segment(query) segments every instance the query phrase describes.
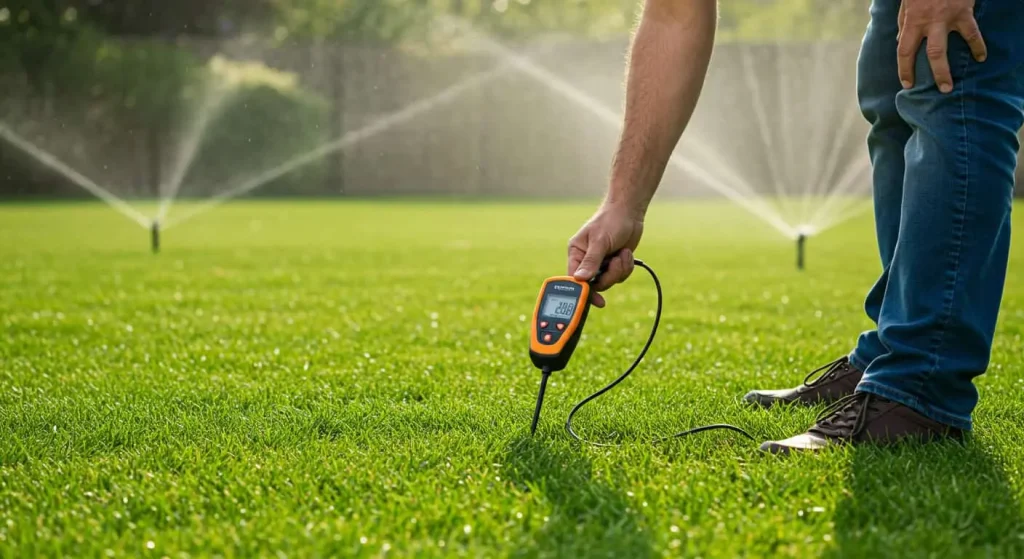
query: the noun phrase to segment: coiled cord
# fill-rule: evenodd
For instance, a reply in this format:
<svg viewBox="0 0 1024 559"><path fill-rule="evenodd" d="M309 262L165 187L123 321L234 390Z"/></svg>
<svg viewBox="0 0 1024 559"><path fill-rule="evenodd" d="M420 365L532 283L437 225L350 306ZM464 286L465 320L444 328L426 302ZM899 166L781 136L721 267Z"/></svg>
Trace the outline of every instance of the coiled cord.
<svg viewBox="0 0 1024 559"><path fill-rule="evenodd" d="M663 295L661 283L654 270L641 260L635 260L633 264L646 270L653 279L657 293L657 308L651 332L643 348L629 367L623 374L607 385L576 404L567 417L565 428L568 434L577 441L597 446L608 447L617 445L606 443L596 443L582 438L574 431L572 422L575 415L582 407L613 389L632 374L643 359L653 342L659 326L663 307ZM729 430L740 434L750 439L755 440L749 433L738 427L726 424L716 424L692 428L652 442L658 443L671 439L713 430Z"/></svg>

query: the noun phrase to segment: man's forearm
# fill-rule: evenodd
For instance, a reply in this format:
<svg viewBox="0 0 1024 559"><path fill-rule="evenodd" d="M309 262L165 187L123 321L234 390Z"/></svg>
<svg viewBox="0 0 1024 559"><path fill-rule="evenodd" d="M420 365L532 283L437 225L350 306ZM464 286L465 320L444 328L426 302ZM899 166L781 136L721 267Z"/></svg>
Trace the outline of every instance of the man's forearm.
<svg viewBox="0 0 1024 559"><path fill-rule="evenodd" d="M716 0L647 0L643 17L633 40L628 74L624 130L614 159L607 203L624 206L641 214L645 212L661 180L670 157L693 112L702 89L713 46L717 15Z"/></svg>

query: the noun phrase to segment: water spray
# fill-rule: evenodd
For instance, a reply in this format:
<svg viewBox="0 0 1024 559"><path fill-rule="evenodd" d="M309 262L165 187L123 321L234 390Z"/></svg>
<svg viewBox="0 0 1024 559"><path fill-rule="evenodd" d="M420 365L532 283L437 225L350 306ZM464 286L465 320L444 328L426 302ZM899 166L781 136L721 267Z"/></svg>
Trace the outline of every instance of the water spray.
<svg viewBox="0 0 1024 559"><path fill-rule="evenodd" d="M227 190L214 195L208 200L183 213L174 216L167 220L165 227L175 226L210 210L231 199L245 194L295 170L315 162L330 154L341 151L410 121L437 108L452 104L465 94L499 77L513 68L507 63L471 75L435 94L415 101L396 111L379 118L361 128L346 133L341 137L321 145L307 152L298 155L253 177L244 180Z"/></svg>
<svg viewBox="0 0 1024 559"><path fill-rule="evenodd" d="M592 286L607 268L609 260L605 260L600 272L589 282L581 282L570 276L557 276L545 280L538 297L530 330L530 355L532 363L543 373L531 428L531 436L535 433L539 420L548 379L552 373L562 370L566 367L576 347L589 314ZM635 265L647 271L653 280L657 294L657 308L651 332L646 343L628 369L608 385L576 404L568 415L565 425L566 432L575 440L599 446L612 446L604 443L596 443L582 439L573 429L573 417L583 406L611 390L629 376L640 364L654 340L662 313L663 299L661 284L653 269L641 260L634 260ZM707 431L722 429L736 432L754 440L749 433L733 425L717 424L694 428L654 441L657 442Z"/></svg>
<svg viewBox="0 0 1024 559"><path fill-rule="evenodd" d="M144 228L149 225L147 217L107 189L100 186L90 179L71 168L52 154L40 148L16 133L4 123L0 121L0 137L48 168L60 174L79 187L84 189L103 201L122 214Z"/></svg>
<svg viewBox="0 0 1024 559"><path fill-rule="evenodd" d="M154 220L151 225L150 229L151 233L151 242L152 252L155 254L159 253L160 247L160 224L159 220Z"/></svg>

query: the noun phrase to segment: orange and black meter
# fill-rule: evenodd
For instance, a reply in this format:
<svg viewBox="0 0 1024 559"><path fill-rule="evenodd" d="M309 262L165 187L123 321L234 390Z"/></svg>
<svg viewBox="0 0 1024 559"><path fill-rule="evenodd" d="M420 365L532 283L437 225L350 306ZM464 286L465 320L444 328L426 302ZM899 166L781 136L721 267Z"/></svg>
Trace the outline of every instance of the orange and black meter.
<svg viewBox="0 0 1024 559"><path fill-rule="evenodd" d="M579 281L569 276L559 276L547 279L542 286L533 315L530 340L530 354L533 364L547 374L565 369L577 345L589 311L591 287L588 283Z"/></svg>
<svg viewBox="0 0 1024 559"><path fill-rule="evenodd" d="M533 364L542 371L542 378L530 434L535 433L539 418L548 379L551 373L562 370L566 367L579 341L590 307L591 287L607 269L609 260L605 260L598 274L589 282L582 282L570 276L556 276L545 280L539 294L533 316L533 321L530 327L530 354Z"/></svg>

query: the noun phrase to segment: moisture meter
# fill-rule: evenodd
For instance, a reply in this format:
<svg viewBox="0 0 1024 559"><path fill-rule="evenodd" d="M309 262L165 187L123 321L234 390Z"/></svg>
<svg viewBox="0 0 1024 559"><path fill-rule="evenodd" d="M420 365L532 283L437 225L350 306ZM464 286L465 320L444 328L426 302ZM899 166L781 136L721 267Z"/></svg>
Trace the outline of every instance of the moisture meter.
<svg viewBox="0 0 1024 559"><path fill-rule="evenodd" d="M530 343L530 356L534 365L547 373L563 370L568 363L576 347L590 308L590 285L569 276L558 276L545 280L541 289L534 312Z"/></svg>
<svg viewBox="0 0 1024 559"><path fill-rule="evenodd" d="M558 276L549 278L544 281L537 299L530 330L530 356L533 364L542 371L542 378L530 433L535 433L538 423L547 383L551 373L563 370L567 365L578 343L590 309L592 286L607 269L608 260L606 260L597 276L588 282L582 282L570 276ZM653 342L661 318L663 298L660 281L652 269L640 260L634 260L635 265L646 270L653 279L657 293L657 306L651 331L646 343L630 367L614 381L577 404L568 415L565 427L571 437L583 441L573 430L572 421L575 414L585 405L613 388L628 377L640 363ZM732 430L752 439L753 437L741 429L730 425L718 424L689 429L662 440L718 429ZM609 446L599 443L591 443L600 446Z"/></svg>
<svg viewBox="0 0 1024 559"><path fill-rule="evenodd" d="M546 279L541 288L533 315L533 321L531 325L530 354L533 364L542 371L542 380L531 428L531 434L535 433L539 418L548 379L552 372L563 370L568 363L577 345L589 312L590 306L591 283L596 281L607 266L606 260L597 276L589 283L580 281L570 276L558 276Z"/></svg>

